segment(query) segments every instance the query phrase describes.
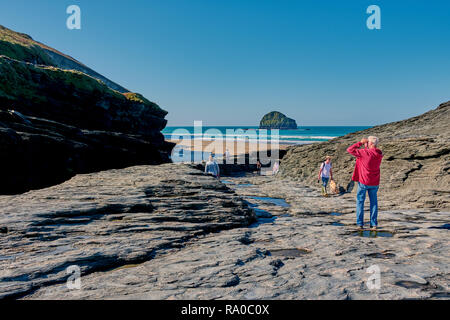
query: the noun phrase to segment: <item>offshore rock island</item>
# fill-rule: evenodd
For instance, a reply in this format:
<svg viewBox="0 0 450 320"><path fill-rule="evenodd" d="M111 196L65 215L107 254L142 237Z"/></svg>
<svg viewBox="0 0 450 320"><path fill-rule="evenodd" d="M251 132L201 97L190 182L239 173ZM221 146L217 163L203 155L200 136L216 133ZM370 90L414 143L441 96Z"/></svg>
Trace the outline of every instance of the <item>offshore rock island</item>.
<svg viewBox="0 0 450 320"><path fill-rule="evenodd" d="M282 113L277 111L272 111L263 116L263 117L260 122L259 128L262 129L297 129L297 124L295 120L290 118L289 118Z"/></svg>

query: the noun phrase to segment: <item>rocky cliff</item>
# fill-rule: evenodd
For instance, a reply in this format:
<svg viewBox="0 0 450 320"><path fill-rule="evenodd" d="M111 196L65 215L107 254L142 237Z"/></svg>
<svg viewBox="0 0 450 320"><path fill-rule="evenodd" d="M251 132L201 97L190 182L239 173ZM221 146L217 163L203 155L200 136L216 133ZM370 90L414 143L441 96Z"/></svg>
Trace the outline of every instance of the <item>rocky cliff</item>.
<svg viewBox="0 0 450 320"><path fill-rule="evenodd" d="M317 185L317 177L319 166L327 154L333 156L333 168L335 179L345 189L350 181L355 162L354 157L345 151L349 146L367 136L374 135L380 137L380 148L383 152L384 156L381 167L380 198L382 207L429 208L449 208L450 174L450 102L445 102L435 109L416 117L401 121L378 126L362 131L353 133L318 144L298 146L289 149L281 164L282 176L290 178L311 185Z"/></svg>
<svg viewBox="0 0 450 320"><path fill-rule="evenodd" d="M260 124L260 128L263 129L297 129L297 124L295 120L290 118L289 118L283 114L277 111L273 111L268 113L261 119Z"/></svg>
<svg viewBox="0 0 450 320"><path fill-rule="evenodd" d="M59 183L78 173L84 173L113 168L120 168L137 164L158 164L169 161L169 155L173 144L167 143L160 131L165 127L166 122L164 118L167 113L154 103L135 93L117 91L111 88L126 90L99 76L95 77L76 70L66 70L55 66L55 55L59 54L60 60L70 59L72 68L77 62L53 49L37 44L30 37L1 27L0 32L0 148L2 155L0 162L0 172L3 182L0 187L0 193L18 193ZM82 70L92 74L87 68ZM46 53L52 51L52 56Z"/></svg>

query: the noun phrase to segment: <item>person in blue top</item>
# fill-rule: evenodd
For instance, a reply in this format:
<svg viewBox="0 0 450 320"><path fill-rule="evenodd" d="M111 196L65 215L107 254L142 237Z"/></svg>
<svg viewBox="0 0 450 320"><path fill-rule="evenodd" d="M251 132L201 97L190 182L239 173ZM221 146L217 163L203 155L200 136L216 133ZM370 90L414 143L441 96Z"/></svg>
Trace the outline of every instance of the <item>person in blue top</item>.
<svg viewBox="0 0 450 320"><path fill-rule="evenodd" d="M331 160L331 156L326 156L325 161L321 164L319 172L318 181L319 183L321 178L322 182L322 194L323 196L327 196L327 190L326 192L327 185L330 179L332 180L333 178L332 167Z"/></svg>
<svg viewBox="0 0 450 320"><path fill-rule="evenodd" d="M212 155L210 155L208 160L205 165L205 174L210 174L214 176L216 178L220 178L220 170L218 165L216 161L214 160Z"/></svg>

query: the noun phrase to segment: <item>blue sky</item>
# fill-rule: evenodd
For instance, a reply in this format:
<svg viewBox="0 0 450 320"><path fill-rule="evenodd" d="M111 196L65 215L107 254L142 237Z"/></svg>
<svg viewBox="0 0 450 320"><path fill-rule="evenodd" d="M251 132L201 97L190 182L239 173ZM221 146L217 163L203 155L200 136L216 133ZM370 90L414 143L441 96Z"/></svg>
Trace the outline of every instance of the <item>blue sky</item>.
<svg viewBox="0 0 450 320"><path fill-rule="evenodd" d="M50 0L44 1L0 0L0 24L17 31L29 34L35 39L72 56L107 77L132 91L141 93L168 111L169 125L192 125L194 120L203 120L205 125L256 125L266 112L278 110L295 119L299 125L374 125L404 119L427 111L450 98L450 1L392 0L388 1L212 0L131 0L127 1L99 0ZM72 4L80 5L82 13L82 30L68 30L66 26L66 8ZM371 3L381 7L381 30L369 30L366 26L366 9Z"/></svg>

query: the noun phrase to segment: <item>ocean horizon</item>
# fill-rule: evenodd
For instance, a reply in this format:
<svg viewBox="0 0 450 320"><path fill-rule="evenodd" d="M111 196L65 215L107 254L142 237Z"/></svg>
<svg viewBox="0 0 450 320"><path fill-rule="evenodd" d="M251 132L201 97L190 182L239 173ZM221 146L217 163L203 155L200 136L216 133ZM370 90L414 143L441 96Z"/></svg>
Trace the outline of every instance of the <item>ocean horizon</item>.
<svg viewBox="0 0 450 320"><path fill-rule="evenodd" d="M276 135L277 131L271 130L261 129L257 126L205 126L201 127L187 126L167 126L162 132L166 139L199 139L209 141L216 140L271 140L272 134ZM371 128L371 126L300 126L296 129L278 130L279 144L306 144L325 141L351 133Z"/></svg>

